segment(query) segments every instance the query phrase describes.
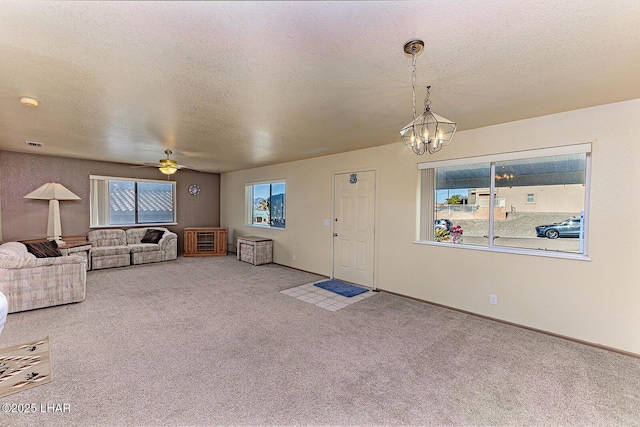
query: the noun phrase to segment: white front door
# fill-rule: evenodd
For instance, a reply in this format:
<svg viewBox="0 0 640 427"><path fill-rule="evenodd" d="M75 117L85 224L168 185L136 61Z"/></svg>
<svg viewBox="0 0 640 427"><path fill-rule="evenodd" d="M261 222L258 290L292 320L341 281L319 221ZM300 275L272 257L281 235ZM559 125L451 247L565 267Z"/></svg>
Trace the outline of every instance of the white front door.
<svg viewBox="0 0 640 427"><path fill-rule="evenodd" d="M353 173L336 174L334 178L335 193L334 208L334 272L333 278L373 288L374 256L374 223L375 201L375 171Z"/></svg>

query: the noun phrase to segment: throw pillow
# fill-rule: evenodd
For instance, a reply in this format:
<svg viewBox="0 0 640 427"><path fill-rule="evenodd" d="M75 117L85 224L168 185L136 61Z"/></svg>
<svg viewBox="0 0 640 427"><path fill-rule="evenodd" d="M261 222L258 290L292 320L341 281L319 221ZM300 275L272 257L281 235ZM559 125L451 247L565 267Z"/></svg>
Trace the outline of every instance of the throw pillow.
<svg viewBox="0 0 640 427"><path fill-rule="evenodd" d="M145 233L145 234L141 240L141 243L150 243L157 244L161 239L164 234L164 230L151 229L147 229Z"/></svg>
<svg viewBox="0 0 640 427"><path fill-rule="evenodd" d="M62 256L62 254L58 248L58 244L54 241L48 241L44 242L25 243L27 250L38 258L57 257Z"/></svg>

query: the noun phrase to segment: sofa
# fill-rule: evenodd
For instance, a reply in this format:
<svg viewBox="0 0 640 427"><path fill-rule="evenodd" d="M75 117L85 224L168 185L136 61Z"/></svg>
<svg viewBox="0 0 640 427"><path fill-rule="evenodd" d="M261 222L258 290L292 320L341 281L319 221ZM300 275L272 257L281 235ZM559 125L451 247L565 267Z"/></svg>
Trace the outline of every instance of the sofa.
<svg viewBox="0 0 640 427"><path fill-rule="evenodd" d="M92 244L90 252L91 266L93 270L171 260L177 259L177 235L165 228L159 227L144 227L146 228L116 229L104 229L88 231L87 240ZM145 238L150 230L152 232L157 229L157 243L147 242Z"/></svg>
<svg viewBox="0 0 640 427"><path fill-rule="evenodd" d="M152 227L148 228L132 228L126 230L127 245L130 249L131 255L131 263L135 265L147 263L164 261L177 259L177 235L167 229L159 227ZM160 230L164 232L157 244L151 243L143 243L142 241L149 229L154 230Z"/></svg>
<svg viewBox="0 0 640 427"><path fill-rule="evenodd" d="M38 258L27 250L27 246L19 242L9 242L0 245L0 291L7 299L9 313L17 312L70 303L84 301L86 290L86 260L78 256L55 256Z"/></svg>
<svg viewBox="0 0 640 427"><path fill-rule="evenodd" d="M130 265L130 249L127 245L125 231L120 229L102 229L89 231L87 235L87 239L91 244L90 254L91 264L91 270L124 266Z"/></svg>

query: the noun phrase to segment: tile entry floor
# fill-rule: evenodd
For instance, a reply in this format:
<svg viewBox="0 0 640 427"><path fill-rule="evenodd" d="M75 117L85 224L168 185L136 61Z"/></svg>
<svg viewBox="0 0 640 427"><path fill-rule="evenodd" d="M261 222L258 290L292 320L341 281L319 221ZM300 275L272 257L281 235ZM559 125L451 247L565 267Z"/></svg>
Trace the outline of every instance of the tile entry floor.
<svg viewBox="0 0 640 427"><path fill-rule="evenodd" d="M376 294L370 290L364 293L351 297L345 297L313 285L327 280L320 281L291 288L280 291L282 293L303 301L316 305L318 307L331 311L336 311L349 305L357 302Z"/></svg>

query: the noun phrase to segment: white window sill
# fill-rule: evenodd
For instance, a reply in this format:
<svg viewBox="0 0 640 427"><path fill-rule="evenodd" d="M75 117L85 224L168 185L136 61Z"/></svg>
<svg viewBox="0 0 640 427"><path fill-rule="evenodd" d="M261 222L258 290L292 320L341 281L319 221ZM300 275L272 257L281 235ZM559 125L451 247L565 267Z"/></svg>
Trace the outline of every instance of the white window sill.
<svg viewBox="0 0 640 427"><path fill-rule="evenodd" d="M266 226L254 224L245 224L246 227L251 227L263 229L268 229L273 230L284 231L287 229L285 228L274 227L270 226L266 225Z"/></svg>
<svg viewBox="0 0 640 427"><path fill-rule="evenodd" d="M566 259L586 261L591 261L590 257L583 254L554 251L549 251L518 248L493 246L493 247L458 244L442 242L425 241L419 240L414 240L415 244L456 248L461 249L466 249L491 252L506 253L524 255Z"/></svg>

